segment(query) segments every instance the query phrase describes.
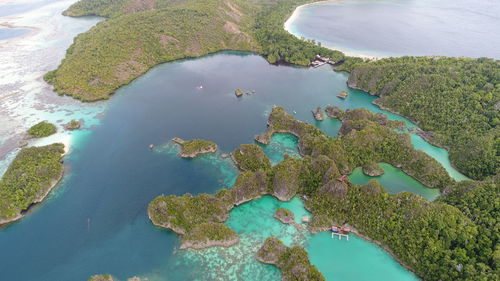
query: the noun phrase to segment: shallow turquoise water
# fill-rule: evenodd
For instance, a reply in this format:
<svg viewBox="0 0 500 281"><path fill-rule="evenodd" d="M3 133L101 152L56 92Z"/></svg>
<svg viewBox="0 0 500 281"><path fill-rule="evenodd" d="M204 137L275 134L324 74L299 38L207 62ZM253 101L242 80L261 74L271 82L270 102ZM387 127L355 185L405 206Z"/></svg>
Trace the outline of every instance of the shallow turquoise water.
<svg viewBox="0 0 500 281"><path fill-rule="evenodd" d="M300 157L297 145L298 145L298 139L294 135L288 134L274 134L271 139L271 142L267 145L257 144L262 147L264 151L270 160L272 165L275 165L283 160L284 160L284 155L287 154L292 157Z"/></svg>
<svg viewBox="0 0 500 281"><path fill-rule="evenodd" d="M332 239L330 233L323 232L312 236L308 243L307 250L310 256L311 262L323 273L327 280L358 281L386 280L403 281L414 281L419 280L415 275L407 271L386 252L381 248L376 245L354 235L350 235L349 241L344 239L340 240L337 238Z"/></svg>
<svg viewBox="0 0 500 281"><path fill-rule="evenodd" d="M360 167L356 168L350 176L350 182L359 185L363 185L369 182L370 180L375 179L382 185L383 185L387 192L392 193L398 193L404 191L408 191L419 195L429 200L435 200L440 194L439 189L434 189L428 188L416 180L405 173L400 169L386 163L378 164L382 167L385 173L382 176L372 177L365 175Z"/></svg>
<svg viewBox="0 0 500 281"><path fill-rule="evenodd" d="M254 257L264 240L269 237L276 237L283 241L287 246L300 245L305 247L310 256L311 261L323 273L327 280L363 281L378 280L410 281L418 280L413 274L407 271L382 249L376 245L355 236L351 235L348 241L344 240L332 239L329 232L324 232L312 235L305 230L305 225L300 223L302 216L311 215L304 208L302 201L295 197L289 202L282 202L268 195L264 197L244 204L233 209L226 224L234 230L240 237L240 243L229 248L217 247L201 250L193 250L179 251L175 254L183 261L169 264L163 269L165 273L170 272L171 280L175 280L176 273L171 273L182 268L198 268L199 270L191 275L192 280L228 280L263 281L280 280L279 270L273 266L260 263ZM273 217L274 212L279 208L286 208L294 213L298 227L283 224ZM146 276L150 281L163 280L160 273Z"/></svg>
<svg viewBox="0 0 500 281"><path fill-rule="evenodd" d="M117 92L110 100L102 117L96 123L75 135L74 149L64 158L68 172L63 181L44 204L36 208L24 219L0 231L0 270L3 278L10 280L86 280L92 274L109 273L123 280L134 275L147 276L152 280L219 280L220 275L210 275L207 270L212 267L223 273L248 272L263 280L276 280L277 272L273 267L257 264L245 249L197 253L178 250L178 237L172 232L154 227L148 220L146 211L148 203L159 194L210 193L231 185L236 175L235 167L219 154L231 152L242 143L253 143L254 136L265 130L268 115L273 105L282 105L299 120L316 124L331 135L336 135L340 123L328 120L316 123L310 111L318 106L336 105L344 109L362 107L378 112L383 112L371 103L375 98L360 91L346 89L346 74L333 72L327 67L312 69L270 65L260 56L231 52L160 65ZM266 219L260 224L259 214L244 219L227 221L239 231L254 234L246 245L255 250L252 238L277 235L289 242L299 241L302 234L286 228L267 227ZM206 139L217 142L221 153L192 160L180 159L175 148L168 144L173 137ZM276 135L271 146L264 148L274 163L281 161L283 153L296 154L295 139L287 135ZM243 257L253 266L248 267L214 267L227 259L235 262ZM237 98L233 95L236 88L256 90L256 94ZM343 90L349 91L349 97L343 101L335 95ZM244 205L234 210L237 214L253 205ZM403 119L395 114L388 114L391 119ZM148 144L154 144L158 147L151 151ZM204 259L211 255L223 258ZM259 212L268 214L266 207ZM203 90L196 89L203 84Z"/></svg>
<svg viewBox="0 0 500 281"><path fill-rule="evenodd" d="M354 54L361 54L369 56L439 55L450 56L481 57L500 58L500 35L497 30L500 25L500 6L497 0L485 0L481 1L467 0L437 0L359 1L349 1L325 2L300 8L297 12L295 20L288 25L288 30L297 36L314 39L323 43L323 45Z"/></svg>

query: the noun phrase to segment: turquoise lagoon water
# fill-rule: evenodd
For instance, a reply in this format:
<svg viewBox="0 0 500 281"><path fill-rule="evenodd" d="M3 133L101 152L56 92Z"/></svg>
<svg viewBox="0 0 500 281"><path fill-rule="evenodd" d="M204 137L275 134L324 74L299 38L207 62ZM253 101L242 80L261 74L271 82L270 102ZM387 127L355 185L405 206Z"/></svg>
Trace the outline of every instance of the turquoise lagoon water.
<svg viewBox="0 0 500 281"><path fill-rule="evenodd" d="M304 37L321 41L323 45L351 53L372 56L436 55L475 57L487 57L500 59L500 35L497 30L500 25L500 6L497 0L485 0L481 1L467 0L444 0L440 1L424 0L348 1L335 1L306 6L297 10L296 18L287 24L287 30L299 37Z"/></svg>
<svg viewBox="0 0 500 281"><path fill-rule="evenodd" d="M416 180L405 173L400 169L386 163L380 163L379 165L383 168L384 174L376 177L372 177L365 175L360 167L356 168L350 176L350 182L359 185L363 185L369 182L370 180L375 179L390 193L398 193L404 191L408 191L419 195L429 200L435 200L440 194L439 189L434 189L428 188Z"/></svg>
<svg viewBox="0 0 500 281"><path fill-rule="evenodd" d="M288 243L304 243L318 267L329 277L329 271L316 258L322 255L312 242L287 227L266 227L269 221L260 217L272 215L267 210L282 204L296 210L298 202L284 203L263 201L242 205L231 212L231 219L226 223L251 241L228 251L207 250L199 253L178 250L178 238L173 232L154 227L148 220L146 211L148 203L159 194L212 193L233 183L237 172L228 161L220 156L233 150L242 143L253 143L253 137L266 129L267 117L273 105L282 105L299 120L315 123L310 110L328 104L336 105L344 109L362 107L381 112L372 102L374 98L363 92L347 89L345 74L332 72L328 67L311 69L269 65L262 57L243 53L221 53L194 60L181 61L160 65L128 85L121 88L111 99L97 125L77 134L73 149L65 158L67 173L63 181L42 205L34 208L26 218L0 231L0 271L6 280L85 280L94 273L109 273L123 280L134 275L145 276L152 280L220 280L218 275L210 275L210 267L219 262L223 265L226 257L251 266L235 267L227 270L228 276L248 271L260 280L276 280L277 271L271 266L257 264L253 259L254 246L248 248L244 245L253 245L251 239L272 235L277 235ZM192 160L181 159L176 153L176 147L168 144L173 137L206 139L218 143L221 153ZM281 160L285 152L293 155L296 151L292 144L297 141L289 135L278 135L273 138L274 143L265 149L275 163ZM373 255L374 266L387 273L398 272L410 278L415 278L398 265L375 258L386 253L381 251ZM333 136L338 130L339 122L325 122L318 125ZM233 91L237 88L256 90L255 94L236 99ZM345 89L351 94L344 100L337 98L335 94ZM239 219L252 210L261 214ZM210 259L211 251L215 251L220 259ZM398 115L388 114L391 119L401 119ZM363 274L365 267L359 267L357 274ZM368 249L374 245L361 241ZM148 144L155 144L157 148L150 150ZM340 242L328 240L324 244ZM217 270L224 272L225 266Z"/></svg>

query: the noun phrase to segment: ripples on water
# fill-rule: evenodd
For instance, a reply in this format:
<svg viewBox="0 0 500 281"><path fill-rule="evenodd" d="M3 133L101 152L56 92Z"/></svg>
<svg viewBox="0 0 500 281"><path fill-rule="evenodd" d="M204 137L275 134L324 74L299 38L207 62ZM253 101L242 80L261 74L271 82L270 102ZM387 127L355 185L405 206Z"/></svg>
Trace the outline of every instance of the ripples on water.
<svg viewBox="0 0 500 281"><path fill-rule="evenodd" d="M446 0L442 1L428 0L402 0L398 1L342 1L306 6L298 10L295 19L288 26L288 30L297 36L315 39L322 42L326 46L335 48L354 54L373 56L433 55L500 58L500 35L498 31L500 24L500 3L496 0L486 0L482 1L468 0Z"/></svg>

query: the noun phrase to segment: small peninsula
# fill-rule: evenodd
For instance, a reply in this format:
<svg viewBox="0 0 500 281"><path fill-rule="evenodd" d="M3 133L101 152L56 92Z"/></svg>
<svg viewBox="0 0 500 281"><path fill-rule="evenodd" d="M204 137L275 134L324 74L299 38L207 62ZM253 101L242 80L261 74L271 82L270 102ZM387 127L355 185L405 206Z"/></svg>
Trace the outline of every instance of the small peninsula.
<svg viewBox="0 0 500 281"><path fill-rule="evenodd" d="M211 153L215 153L217 150L217 144L209 141L198 139L188 140L186 141L180 138L172 138L172 141L180 145L181 149L180 154L182 158L195 158L199 155Z"/></svg>
<svg viewBox="0 0 500 281"><path fill-rule="evenodd" d="M27 132L29 136L36 138L46 137L54 134L58 131L55 125L51 123L44 121L42 121L31 127Z"/></svg>
<svg viewBox="0 0 500 281"><path fill-rule="evenodd" d="M63 172L62 157L64 153L64 145L60 143L38 147L28 147L21 150L7 170L0 181L0 225L15 221L23 217L26 211L33 205L42 201L63 176Z"/></svg>
<svg viewBox="0 0 500 281"><path fill-rule="evenodd" d="M256 258L261 262L274 265L280 269L282 273L282 281L325 281L324 277L315 266L311 264L307 253L304 248L298 246L294 246L290 248L286 246L277 238L272 237L267 239L257 253Z"/></svg>

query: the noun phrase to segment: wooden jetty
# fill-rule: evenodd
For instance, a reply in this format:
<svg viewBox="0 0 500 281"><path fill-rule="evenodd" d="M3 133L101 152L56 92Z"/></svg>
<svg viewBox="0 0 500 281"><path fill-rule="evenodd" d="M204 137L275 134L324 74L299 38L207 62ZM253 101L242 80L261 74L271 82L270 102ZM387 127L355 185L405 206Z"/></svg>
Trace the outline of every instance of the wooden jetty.
<svg viewBox="0 0 500 281"><path fill-rule="evenodd" d="M327 64L333 65L337 62L335 62L329 58L325 57L323 57L318 54L317 56L316 54L316 60L312 61L311 64L314 68Z"/></svg>
<svg viewBox="0 0 500 281"><path fill-rule="evenodd" d="M338 236L339 240L341 240L343 236L344 237L348 240L349 240L349 234L351 230L347 227L344 226L340 227L332 226L331 230L332 234L332 239L336 236Z"/></svg>

